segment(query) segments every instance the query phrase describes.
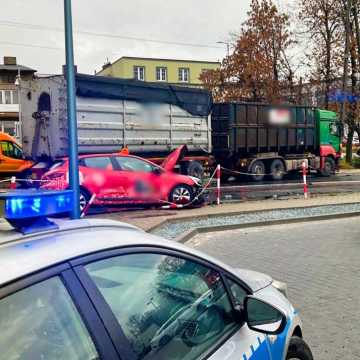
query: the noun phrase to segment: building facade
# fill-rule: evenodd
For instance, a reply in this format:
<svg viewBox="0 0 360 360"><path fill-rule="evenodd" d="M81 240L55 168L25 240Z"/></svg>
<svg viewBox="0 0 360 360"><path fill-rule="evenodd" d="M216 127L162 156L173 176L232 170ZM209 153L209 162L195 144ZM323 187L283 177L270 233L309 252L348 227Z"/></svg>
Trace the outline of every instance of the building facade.
<svg viewBox="0 0 360 360"><path fill-rule="evenodd" d="M217 69L221 66L219 62L215 62L188 60L159 59L155 58L128 57L122 57L112 63L105 64L102 69L95 75L114 77L128 79L132 79L149 82L163 82L176 85L197 86L201 87L202 83L200 79L200 75L204 71Z"/></svg>
<svg viewBox="0 0 360 360"><path fill-rule="evenodd" d="M19 117L19 90L16 85L16 80L19 75L23 79L28 79L32 77L36 70L20 65L18 65L15 57L4 57L3 64L0 64L0 131L5 132L11 135L17 135L18 131L17 132Z"/></svg>

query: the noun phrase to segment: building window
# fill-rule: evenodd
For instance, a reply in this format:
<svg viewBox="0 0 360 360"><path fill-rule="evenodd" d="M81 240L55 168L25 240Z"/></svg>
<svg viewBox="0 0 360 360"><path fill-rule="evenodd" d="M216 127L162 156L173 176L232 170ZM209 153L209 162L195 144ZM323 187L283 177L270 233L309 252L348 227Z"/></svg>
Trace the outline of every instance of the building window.
<svg viewBox="0 0 360 360"><path fill-rule="evenodd" d="M14 84L16 77L16 75L8 74L2 74L4 75L0 75L0 83L13 84Z"/></svg>
<svg viewBox="0 0 360 360"><path fill-rule="evenodd" d="M6 91L4 92L5 94L5 104L10 104L12 103L11 98L11 91Z"/></svg>
<svg viewBox="0 0 360 360"><path fill-rule="evenodd" d="M167 68L165 67L157 67L156 70L156 80L159 81L167 81Z"/></svg>
<svg viewBox="0 0 360 360"><path fill-rule="evenodd" d="M141 66L134 66L134 79L137 80L141 81L145 81L145 67Z"/></svg>
<svg viewBox="0 0 360 360"><path fill-rule="evenodd" d="M12 102L13 104L17 104L19 103L18 96L18 91L13 91L12 94L12 98L13 96Z"/></svg>
<svg viewBox="0 0 360 360"><path fill-rule="evenodd" d="M18 104L18 93L15 89L14 91L10 90L0 90L0 104Z"/></svg>
<svg viewBox="0 0 360 360"><path fill-rule="evenodd" d="M189 82L189 69L187 68L179 68L179 82Z"/></svg>

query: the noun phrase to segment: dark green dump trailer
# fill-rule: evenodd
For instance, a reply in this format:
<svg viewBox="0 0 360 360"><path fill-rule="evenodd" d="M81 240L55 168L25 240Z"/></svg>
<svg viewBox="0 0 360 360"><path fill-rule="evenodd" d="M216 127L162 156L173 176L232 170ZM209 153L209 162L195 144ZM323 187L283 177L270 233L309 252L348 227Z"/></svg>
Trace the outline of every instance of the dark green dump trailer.
<svg viewBox="0 0 360 360"><path fill-rule="evenodd" d="M276 106L264 104L248 103L222 103L213 105L212 118L212 139L213 153L217 162L229 170L225 174L237 174L233 171L250 174L254 180L261 181L266 175L275 180L279 180L288 172L300 169L305 160L312 169L327 177L335 171L337 162L340 156L341 127L337 119L336 113L305 106Z"/></svg>

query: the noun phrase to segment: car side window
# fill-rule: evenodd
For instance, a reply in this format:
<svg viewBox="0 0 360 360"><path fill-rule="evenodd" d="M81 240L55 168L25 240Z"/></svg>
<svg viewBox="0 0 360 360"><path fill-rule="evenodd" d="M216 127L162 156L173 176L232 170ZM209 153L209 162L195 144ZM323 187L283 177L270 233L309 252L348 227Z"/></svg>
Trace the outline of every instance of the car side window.
<svg viewBox="0 0 360 360"><path fill-rule="evenodd" d="M83 160L82 163L83 163L85 167L100 169L107 170L113 170L113 168L111 160L109 157L89 157L82 159Z"/></svg>
<svg viewBox="0 0 360 360"><path fill-rule="evenodd" d="M147 162L137 158L133 157L123 156L118 156L120 157L116 157L116 159L119 165L120 169L125 171L142 172L151 172L154 170L154 166Z"/></svg>
<svg viewBox="0 0 360 360"><path fill-rule="evenodd" d="M192 261L172 256L144 253L146 254L133 254L110 258L89 264L85 267L87 271L113 312L138 359L175 360L187 360L198 359L211 348L238 326L233 317L232 306L226 292L219 274L215 271Z"/></svg>
<svg viewBox="0 0 360 360"><path fill-rule="evenodd" d="M0 359L71 359L82 360L99 358L96 349L75 307L60 278L55 277L19 291L4 298L0 299L0 326L1 330L0 343Z"/></svg>
<svg viewBox="0 0 360 360"><path fill-rule="evenodd" d="M17 159L23 159L23 153L21 149L16 145L14 145L14 157Z"/></svg>
<svg viewBox="0 0 360 360"><path fill-rule="evenodd" d="M244 303L245 297L248 295L244 288L242 287L237 283L227 278L227 281L229 285L231 293L232 293L236 305L243 305Z"/></svg>
<svg viewBox="0 0 360 360"><path fill-rule="evenodd" d="M12 143L8 141L2 141L0 144L2 152L3 155L9 157L16 159L22 159L22 150Z"/></svg>

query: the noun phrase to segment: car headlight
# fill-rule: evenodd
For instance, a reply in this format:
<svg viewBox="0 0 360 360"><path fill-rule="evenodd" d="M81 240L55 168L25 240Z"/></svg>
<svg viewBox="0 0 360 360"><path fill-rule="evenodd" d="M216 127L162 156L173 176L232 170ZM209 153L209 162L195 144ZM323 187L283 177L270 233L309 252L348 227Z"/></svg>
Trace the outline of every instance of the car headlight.
<svg viewBox="0 0 360 360"><path fill-rule="evenodd" d="M288 298L288 293L287 284L283 282L277 280L273 280L272 285L279 291L287 298Z"/></svg>
<svg viewBox="0 0 360 360"><path fill-rule="evenodd" d="M194 182L197 186L201 186L201 180L199 178L191 176L189 176Z"/></svg>

